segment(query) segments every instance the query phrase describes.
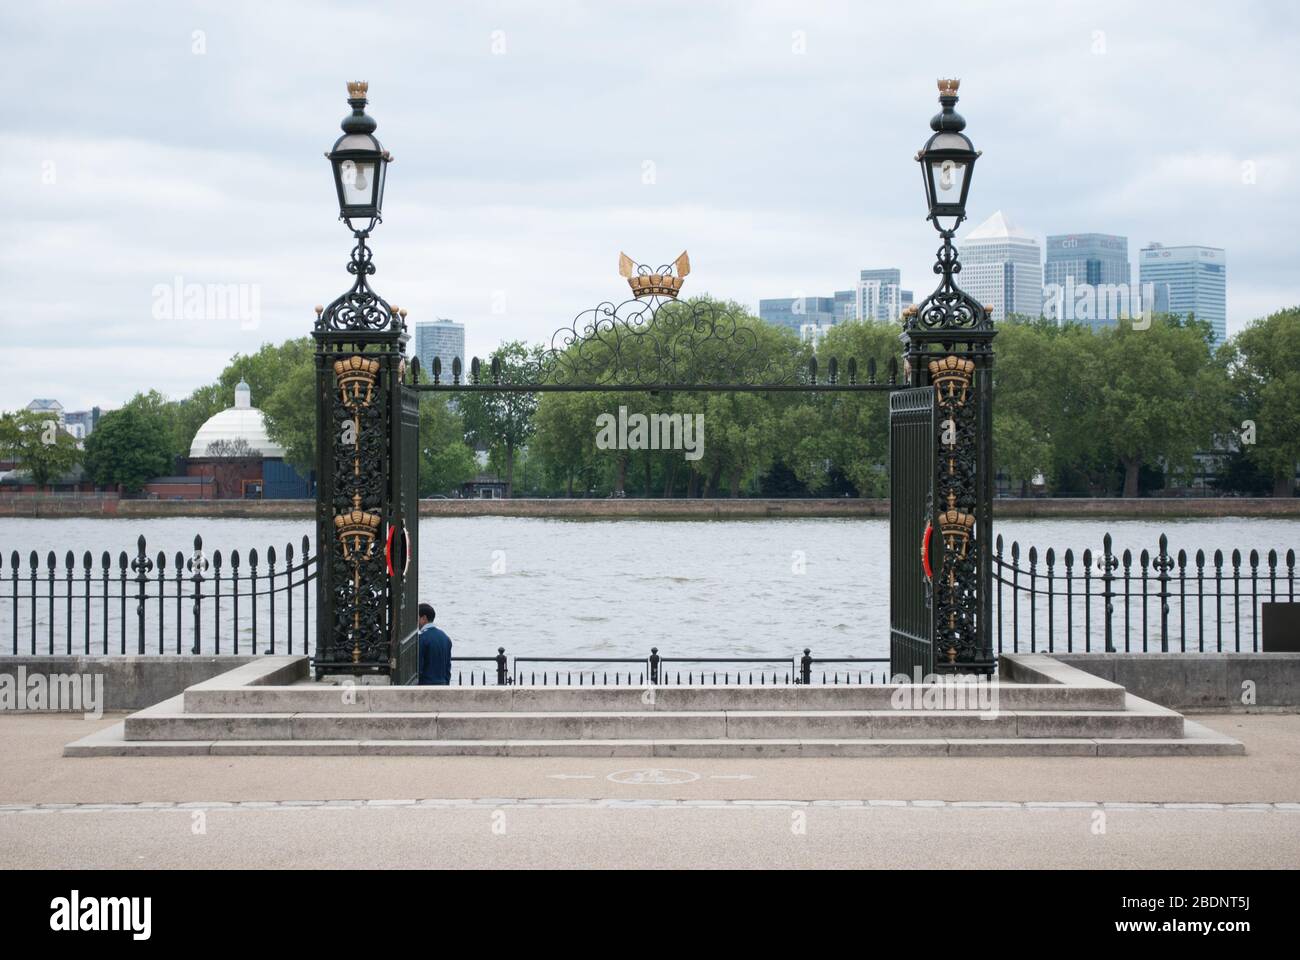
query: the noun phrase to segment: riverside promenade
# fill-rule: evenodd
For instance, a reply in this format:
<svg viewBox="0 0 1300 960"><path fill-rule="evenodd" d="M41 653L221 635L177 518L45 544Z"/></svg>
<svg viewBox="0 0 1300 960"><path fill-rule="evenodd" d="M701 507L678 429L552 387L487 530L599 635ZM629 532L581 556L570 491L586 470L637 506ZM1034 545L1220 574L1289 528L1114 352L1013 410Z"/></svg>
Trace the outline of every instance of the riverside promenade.
<svg viewBox="0 0 1300 960"><path fill-rule="evenodd" d="M89 720L70 714L0 714L0 869L28 867L303 867L308 868L541 867L1170 868L1294 868L1300 864L1300 713L1197 714L1196 721L1245 743L1245 757L734 759L376 757L142 757L64 758L63 745L123 720L120 712Z"/></svg>

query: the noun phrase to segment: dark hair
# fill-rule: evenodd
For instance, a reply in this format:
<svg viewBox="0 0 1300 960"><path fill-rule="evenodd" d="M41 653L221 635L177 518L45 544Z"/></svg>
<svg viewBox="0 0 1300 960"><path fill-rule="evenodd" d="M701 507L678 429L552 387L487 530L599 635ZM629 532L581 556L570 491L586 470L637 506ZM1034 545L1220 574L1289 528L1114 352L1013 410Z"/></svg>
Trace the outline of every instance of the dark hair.
<svg viewBox="0 0 1300 960"><path fill-rule="evenodd" d="M435 610L429 603L420 603L418 609L418 614L431 622L435 619Z"/></svg>

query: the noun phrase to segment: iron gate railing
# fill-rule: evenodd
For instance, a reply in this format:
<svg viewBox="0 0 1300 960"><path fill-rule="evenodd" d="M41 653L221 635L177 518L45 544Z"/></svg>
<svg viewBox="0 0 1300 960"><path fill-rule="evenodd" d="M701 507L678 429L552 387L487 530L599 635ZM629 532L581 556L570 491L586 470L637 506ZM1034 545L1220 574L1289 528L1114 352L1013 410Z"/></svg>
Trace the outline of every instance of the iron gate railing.
<svg viewBox="0 0 1300 960"><path fill-rule="evenodd" d="M890 395L890 557L890 648L893 671L910 675L919 669L922 675L932 674L934 662L932 623L929 592L921 559L922 537L934 506L932 502L935 434L934 387L927 386L901 390Z"/></svg>
<svg viewBox="0 0 1300 960"><path fill-rule="evenodd" d="M869 684L889 681L888 657L812 657L810 648L805 648L801 657L663 657L655 646L645 658L553 657L522 656L511 659L500 646L496 657L453 657L452 685L619 686L752 685ZM464 664L492 664L477 667ZM828 673L824 665L834 665Z"/></svg>
<svg viewBox="0 0 1300 960"><path fill-rule="evenodd" d="M134 554L84 551L79 559L71 549L60 559L54 551L0 554L0 650L10 654L118 655L155 653L190 654L307 654L315 613L314 591L308 586L316 577L316 559L305 536L297 553L292 544L259 550L204 553L202 537L195 536L191 555L177 551L170 560L164 550L150 556L144 535L138 537Z"/></svg>
<svg viewBox="0 0 1300 960"><path fill-rule="evenodd" d="M1022 548L1014 541L1005 555L1002 537L996 538L994 560L995 627L999 652L1260 652L1263 602L1295 602L1296 550L1259 552L1234 549L1227 555L1221 550L1170 553L1167 535L1160 535L1156 552L1124 550L1115 554L1111 535L1104 535L1100 552L1067 550L1059 557L1054 549Z"/></svg>
<svg viewBox="0 0 1300 960"><path fill-rule="evenodd" d="M150 552L142 535L134 552L110 552L0 551L0 655L279 654L309 654L314 629L316 561L309 538L275 549L205 553L201 537L195 537L192 554ZM1257 652L1261 649L1264 602L1296 603L1296 550L1171 551L1163 534L1155 551L1115 551L1109 533L1098 550L1041 550L996 538L993 556L994 625L997 652ZM770 683L870 683L888 679L887 658L814 658L807 649L802 656L726 658L661 657L656 647L644 658L508 657L500 646L496 657L454 657L453 683L619 684ZM402 644L409 673L417 660L413 635Z"/></svg>

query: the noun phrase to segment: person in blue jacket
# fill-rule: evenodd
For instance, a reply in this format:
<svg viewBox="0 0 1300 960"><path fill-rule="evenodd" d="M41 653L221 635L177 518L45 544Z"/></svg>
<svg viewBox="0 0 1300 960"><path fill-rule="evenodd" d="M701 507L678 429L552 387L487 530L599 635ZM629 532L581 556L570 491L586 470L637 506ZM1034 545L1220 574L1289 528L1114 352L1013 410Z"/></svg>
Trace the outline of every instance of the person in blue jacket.
<svg viewBox="0 0 1300 960"><path fill-rule="evenodd" d="M419 638L419 684L424 685L450 685L452 642L447 634L434 625L435 611L429 603L421 603L418 608Z"/></svg>

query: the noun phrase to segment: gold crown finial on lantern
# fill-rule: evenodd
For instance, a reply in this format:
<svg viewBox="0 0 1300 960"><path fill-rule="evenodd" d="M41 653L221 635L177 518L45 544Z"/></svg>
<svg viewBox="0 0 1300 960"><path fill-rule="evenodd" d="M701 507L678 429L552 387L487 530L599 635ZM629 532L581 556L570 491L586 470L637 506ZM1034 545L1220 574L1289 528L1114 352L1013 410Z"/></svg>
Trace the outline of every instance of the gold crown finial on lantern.
<svg viewBox="0 0 1300 960"><path fill-rule="evenodd" d="M362 99L366 98L368 90L368 81L348 81L347 84L349 99Z"/></svg>
<svg viewBox="0 0 1300 960"><path fill-rule="evenodd" d="M690 265L688 253L684 251L671 265L664 265L654 270L646 265L637 263L624 253L620 253L619 264L619 274L626 278L635 297L640 298L646 296L664 296L675 299L679 292L686 276L690 273Z"/></svg>
<svg viewBox="0 0 1300 960"><path fill-rule="evenodd" d="M937 80L938 90L942 96L956 96L960 85L960 80L956 78L947 79L941 78Z"/></svg>

